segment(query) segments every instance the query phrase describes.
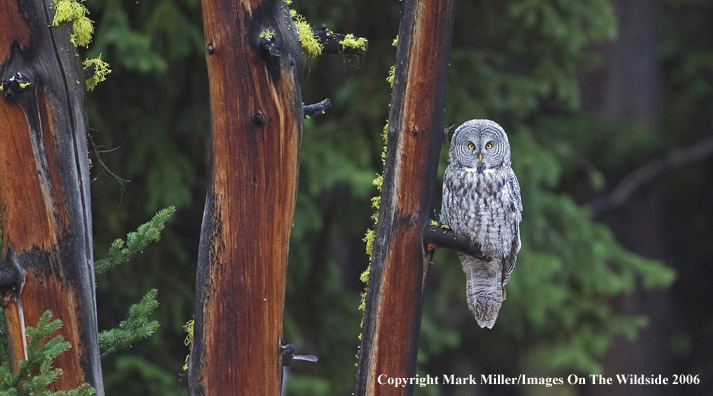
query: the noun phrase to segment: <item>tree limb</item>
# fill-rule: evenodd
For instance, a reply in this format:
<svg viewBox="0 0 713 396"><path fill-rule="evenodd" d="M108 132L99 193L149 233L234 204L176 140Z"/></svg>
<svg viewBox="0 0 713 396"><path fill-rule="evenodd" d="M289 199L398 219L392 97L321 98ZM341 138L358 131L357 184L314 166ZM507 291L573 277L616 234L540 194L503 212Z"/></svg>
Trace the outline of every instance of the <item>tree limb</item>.
<svg viewBox="0 0 713 396"><path fill-rule="evenodd" d="M304 106L303 109L304 118L306 119L316 115L320 115L324 113L326 109L331 108L331 102L329 98L325 98L325 99L317 103L309 105Z"/></svg>
<svg viewBox="0 0 713 396"><path fill-rule="evenodd" d="M650 182L664 173L693 163L707 158L713 155L713 135L688 147L681 149L675 151L665 158L658 158L638 168L622 179L610 193L593 199L587 205L593 216L597 216L605 212L616 209L624 204L635 191L645 184Z"/></svg>
<svg viewBox="0 0 713 396"><path fill-rule="evenodd" d="M337 33L330 31L324 23L318 26L312 27L312 33L320 42L323 45L322 54L346 54L351 55L364 56L368 48L368 40L363 48L357 48L345 46L339 43L344 41L346 36L345 34Z"/></svg>
<svg viewBox="0 0 713 396"><path fill-rule="evenodd" d="M452 229L436 225L429 225L424 229L423 234L424 243L430 251L440 247L452 249L469 255L484 261L490 262L492 259L482 253L480 245L467 236L455 233Z"/></svg>

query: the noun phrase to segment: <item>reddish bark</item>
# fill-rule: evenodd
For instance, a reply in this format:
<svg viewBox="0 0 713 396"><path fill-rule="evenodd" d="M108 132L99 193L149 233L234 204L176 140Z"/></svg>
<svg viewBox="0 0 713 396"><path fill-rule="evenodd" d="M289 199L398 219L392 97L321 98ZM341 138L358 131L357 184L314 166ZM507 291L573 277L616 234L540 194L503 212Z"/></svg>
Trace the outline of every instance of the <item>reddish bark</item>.
<svg viewBox="0 0 713 396"><path fill-rule="evenodd" d="M454 14L454 1L423 0L413 1L405 0L402 14L391 108L383 186L368 288L355 395L400 395L413 393L413 386L401 388L378 384L378 376L384 374L389 377L413 377L415 373L424 283L430 255L423 243L423 232L432 219L433 199L439 156L444 130L443 126L445 86Z"/></svg>
<svg viewBox="0 0 713 396"><path fill-rule="evenodd" d="M51 27L51 2L0 0L0 68L2 81L7 81L19 72L31 83L25 89L0 98L0 209L4 256L9 248L14 251L25 278L17 300L5 301L5 312L10 335L13 366L26 355L22 344L24 325L34 326L46 310L51 310L54 317L62 320L63 326L59 332L73 347L57 358L55 363L64 373L52 387L59 390L69 390L87 381L96 388L99 395L103 394L98 347L94 283L84 91L80 64L69 38L69 26Z"/></svg>
<svg viewBox="0 0 713 396"><path fill-rule="evenodd" d="M189 387L192 395L279 395L282 366L280 353L288 246L297 189L299 148L302 128L302 105L300 80L302 57L294 26L282 2L274 0L203 0L203 9L210 88L212 130L212 173L204 214L199 252L197 282L197 301L194 338L190 360ZM274 31L270 51L260 46L260 33Z"/></svg>

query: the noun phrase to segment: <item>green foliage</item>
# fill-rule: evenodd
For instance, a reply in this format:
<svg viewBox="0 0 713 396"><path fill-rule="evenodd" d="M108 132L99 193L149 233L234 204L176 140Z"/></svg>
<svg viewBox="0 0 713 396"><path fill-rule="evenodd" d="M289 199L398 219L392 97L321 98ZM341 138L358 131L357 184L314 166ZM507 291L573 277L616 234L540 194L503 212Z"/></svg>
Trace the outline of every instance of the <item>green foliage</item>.
<svg viewBox="0 0 713 396"><path fill-rule="evenodd" d="M99 344L101 355L105 356L116 351L121 348L125 348L139 340L146 339L155 333L159 326L159 322L155 320L150 320L149 317L155 311L159 304L156 299L157 293L157 289L152 289L142 298L140 302L132 305L129 310L129 314L127 318L119 323L119 327L112 329L103 331L99 333Z"/></svg>
<svg viewBox="0 0 713 396"><path fill-rule="evenodd" d="M150 243L158 241L161 237L161 233L165 227L166 222L171 219L175 211L175 207L172 206L161 210L148 222L139 226L137 230L128 234L126 240L116 239L112 244L109 250L107 258L96 261L95 266L95 273L100 274L116 266L127 262L136 254L142 252Z"/></svg>
<svg viewBox="0 0 713 396"><path fill-rule="evenodd" d="M0 391L2 395L55 396L65 395L74 396L91 395L95 392L89 385L85 384L74 390L67 392L50 392L45 389L63 373L61 369L52 369L53 362L56 357L70 348L71 344L59 335L42 344L47 337L61 328L61 320L51 321L52 315L48 310L41 317L36 328L28 327L26 333L28 340L28 360L20 362L20 373L11 374L8 364L0 365ZM148 338L155 333L159 326L159 322L149 318L158 307L157 290L152 288L138 303L131 305L127 319L120 322L118 327L100 332L98 336L101 356L104 357L123 348L127 348L137 341ZM148 222L140 226L137 231L127 234L127 242L117 239L111 247L108 258L97 261L94 271L98 274L130 260L133 256L142 251L151 243L159 240L166 223L175 214L175 208L170 207L160 211ZM0 361L8 362L7 344L3 342L0 347Z"/></svg>
<svg viewBox="0 0 713 396"><path fill-rule="evenodd" d="M105 389L116 389L120 391L114 394L136 395L168 396L187 395L187 389L181 387L176 375L177 371L170 371L155 362L155 359L147 360L134 352L130 354L118 356L112 363L111 370L105 369L104 376Z"/></svg>
<svg viewBox="0 0 713 396"><path fill-rule="evenodd" d="M0 365L0 394L10 396L90 396L94 394L94 389L86 383L73 390L52 392L46 389L63 374L60 368L53 368L54 360L61 354L72 347L61 335L48 339L51 335L61 328L62 324L60 320L52 320L52 315L50 311L46 311L40 318L36 327L26 327L26 333L28 341L27 348L28 360L19 361L19 372L13 375L8 365Z"/></svg>
<svg viewBox="0 0 713 396"><path fill-rule="evenodd" d="M129 394L176 395L185 394L176 380L187 351L180 341L184 335L181 327L194 311L195 264L206 183L209 118L205 46L199 0L162 0L138 3L109 0L87 2L92 18L96 20L96 33L87 55L93 57L99 54L112 65L112 76L90 93L87 101L89 124L96 129L92 134L102 160L111 171L132 182L120 186L111 176L103 176L101 167L92 167L92 202L96 259L107 257L101 252L119 236L136 229L138 219L149 219L162 208L173 206L180 221L162 231L160 243L150 245L124 265L115 268L109 276L97 276L98 321L100 330L116 327L121 319L125 319L127 308L141 300L149 289L159 289L162 302L151 317L161 324L152 337L127 350L121 350L102 358L106 394Z"/></svg>
<svg viewBox="0 0 713 396"><path fill-rule="evenodd" d="M131 305L129 309L129 314L127 318L119 323L119 327L99 332L99 347L102 356L106 356L120 349L128 347L137 341L148 338L154 334L159 327L159 321L149 319L159 305L157 298L157 289L151 289L139 302ZM138 227L137 231L127 234L126 242L120 239L115 240L110 247L108 257L95 263L95 273L100 274L107 270L127 262L138 253L142 252L151 243L159 240L167 222L172 218L176 208L171 206L156 213L151 220Z"/></svg>
<svg viewBox="0 0 713 396"><path fill-rule="evenodd" d="M167 62L151 48L151 39L146 35L131 28L126 14L117 1L107 1L105 14L97 28L98 32L96 41L92 48L93 51L106 52L110 48L115 48L119 57L122 67L129 70L137 70L143 72L155 70L165 70Z"/></svg>

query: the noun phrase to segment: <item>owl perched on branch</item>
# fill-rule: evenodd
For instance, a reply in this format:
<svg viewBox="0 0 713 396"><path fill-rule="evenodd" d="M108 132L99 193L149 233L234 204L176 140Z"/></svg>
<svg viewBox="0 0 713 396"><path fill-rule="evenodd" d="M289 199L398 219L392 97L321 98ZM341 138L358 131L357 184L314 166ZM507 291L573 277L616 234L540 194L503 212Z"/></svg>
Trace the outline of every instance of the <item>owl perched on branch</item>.
<svg viewBox="0 0 713 396"><path fill-rule="evenodd" d="M480 245L484 255L492 259L488 262L459 252L459 257L466 276L466 290L468 305L480 326L492 328L506 294L505 287L514 268L517 256L521 246L519 228L523 211L519 183L511 167L511 152L507 135L501 126L491 120L475 119L466 122L457 128L451 140L449 151L449 164L444 175L441 223L449 226L456 233L468 236Z"/></svg>

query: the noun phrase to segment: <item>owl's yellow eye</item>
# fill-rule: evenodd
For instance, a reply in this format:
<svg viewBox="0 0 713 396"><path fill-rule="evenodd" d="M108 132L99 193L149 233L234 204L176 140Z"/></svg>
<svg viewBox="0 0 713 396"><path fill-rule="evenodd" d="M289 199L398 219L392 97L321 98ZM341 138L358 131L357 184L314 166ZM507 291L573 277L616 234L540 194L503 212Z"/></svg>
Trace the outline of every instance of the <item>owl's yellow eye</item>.
<svg viewBox="0 0 713 396"><path fill-rule="evenodd" d="M493 142L492 141L487 143L486 142L485 148L489 150L490 148L491 150L493 146Z"/></svg>
<svg viewBox="0 0 713 396"><path fill-rule="evenodd" d="M467 147L469 150L473 150L475 149L475 145L471 142L470 141L467 145Z"/></svg>

